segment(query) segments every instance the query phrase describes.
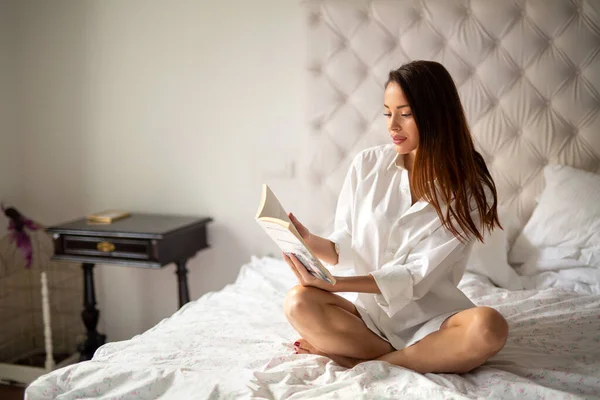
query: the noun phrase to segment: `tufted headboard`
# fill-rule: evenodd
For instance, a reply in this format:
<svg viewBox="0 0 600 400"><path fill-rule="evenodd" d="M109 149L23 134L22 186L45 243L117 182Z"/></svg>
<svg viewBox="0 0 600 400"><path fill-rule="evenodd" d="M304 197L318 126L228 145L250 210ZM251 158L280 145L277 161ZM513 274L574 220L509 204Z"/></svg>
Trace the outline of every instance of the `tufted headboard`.
<svg viewBox="0 0 600 400"><path fill-rule="evenodd" d="M600 0L315 0L306 2L309 43L309 116L310 138L305 168L307 183L311 189L314 214L309 221L314 230L324 234L331 229L337 196L352 158L363 148L390 142L382 114L383 88L388 72L411 60L420 59L435 60L445 65L456 82L478 150L484 157L496 184L502 209L516 217L519 224L511 240L530 217L544 183L542 168L549 163L561 163L600 173Z"/></svg>

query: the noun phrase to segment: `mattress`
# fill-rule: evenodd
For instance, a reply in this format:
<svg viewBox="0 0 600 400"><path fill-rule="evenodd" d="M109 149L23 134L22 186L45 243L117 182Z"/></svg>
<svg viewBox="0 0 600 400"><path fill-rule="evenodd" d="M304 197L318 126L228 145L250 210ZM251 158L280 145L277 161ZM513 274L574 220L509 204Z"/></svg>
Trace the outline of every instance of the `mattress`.
<svg viewBox="0 0 600 400"><path fill-rule="evenodd" d="M139 399L170 398L220 399L241 398L282 399L340 399L403 398L419 399L454 398L584 399L600 397L600 295L587 285L577 285L563 276L528 278L530 287L540 284L543 288L515 291L495 287L483 276L467 273L459 286L477 305L491 305L504 315L510 326L510 334L504 349L480 367L467 374L421 374L380 361L365 362L351 369L342 368L325 357L294 354L292 344L298 336L286 321L282 309L284 295L295 283L295 278L282 260L265 257L253 259L242 267L236 282L217 292L209 293L190 303L146 332L127 341L108 343L99 349L92 360L60 369L39 378L26 389L26 399Z"/></svg>

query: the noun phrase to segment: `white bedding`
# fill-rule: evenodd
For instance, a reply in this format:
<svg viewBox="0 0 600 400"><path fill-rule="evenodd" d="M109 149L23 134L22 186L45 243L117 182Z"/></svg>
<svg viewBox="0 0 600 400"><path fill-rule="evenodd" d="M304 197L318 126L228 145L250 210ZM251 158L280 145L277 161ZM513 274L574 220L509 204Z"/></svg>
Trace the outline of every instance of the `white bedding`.
<svg viewBox="0 0 600 400"><path fill-rule="evenodd" d="M284 261L269 258L255 259L243 266L236 283L189 304L145 333L127 341L106 344L96 352L94 359L58 370L39 378L26 391L26 399L79 399L83 398L130 399L172 398L176 399L267 398L311 399L326 398L409 398L413 399L454 398L580 399L600 397L600 294L584 284L567 283L568 277L539 278L538 282L548 289L512 291L493 287L487 278L468 273L459 286L476 304L493 306L506 317L510 325L510 336L504 349L483 366L467 374L420 374L382 362L372 361L347 370L320 356L293 354L291 343L298 337L286 321L281 306L285 293L295 282ZM527 287L537 284L534 277L528 277Z"/></svg>

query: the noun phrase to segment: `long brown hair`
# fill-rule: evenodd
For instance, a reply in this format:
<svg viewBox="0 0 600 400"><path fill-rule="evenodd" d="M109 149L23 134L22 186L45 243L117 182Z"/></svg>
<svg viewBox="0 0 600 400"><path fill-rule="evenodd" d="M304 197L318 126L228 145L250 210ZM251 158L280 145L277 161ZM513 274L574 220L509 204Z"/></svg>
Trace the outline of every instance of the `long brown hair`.
<svg viewBox="0 0 600 400"><path fill-rule="evenodd" d="M400 86L411 108L419 134L419 143L414 162L412 177L413 189L416 197L425 199L434 207L445 228L461 241L466 241L471 235L483 242L482 227L492 231L495 225L501 228L497 212L497 194L495 184L480 153L475 150L473 142L456 86L449 72L438 62L418 60L408 63L390 72L385 88L393 81ZM470 215L470 204L477 206L482 226L477 226ZM494 199L486 198L484 185L488 187ZM443 213L440 199L449 206Z"/></svg>

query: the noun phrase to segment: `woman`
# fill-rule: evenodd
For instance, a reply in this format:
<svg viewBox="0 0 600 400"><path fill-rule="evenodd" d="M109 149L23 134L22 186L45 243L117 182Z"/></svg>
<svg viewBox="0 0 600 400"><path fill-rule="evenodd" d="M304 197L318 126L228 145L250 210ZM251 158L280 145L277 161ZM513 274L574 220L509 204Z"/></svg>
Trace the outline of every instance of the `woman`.
<svg viewBox="0 0 600 400"><path fill-rule="evenodd" d="M439 62L415 61L390 72L384 95L384 114L393 144L363 150L353 161L340 194L335 220L335 232L327 239L313 235L290 213L291 219L315 255L332 267L332 272L354 268L356 276L338 277L335 286L314 278L293 255L282 255L301 283L289 292L284 303L285 314L292 325L303 337L294 343L296 352L325 355L346 368L368 360L382 360L422 373L465 373L479 366L503 348L508 334L508 326L504 318L492 308L475 306L457 287L463 274L474 239L483 241L484 233L499 227L496 188L482 157L475 149L455 84L446 69ZM359 292L356 305L333 292Z"/></svg>

